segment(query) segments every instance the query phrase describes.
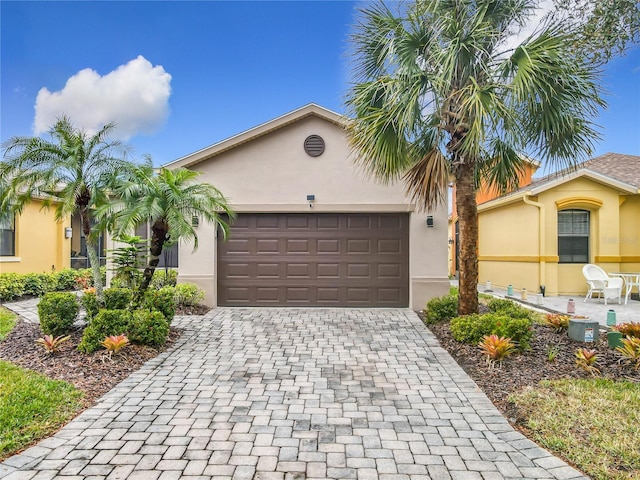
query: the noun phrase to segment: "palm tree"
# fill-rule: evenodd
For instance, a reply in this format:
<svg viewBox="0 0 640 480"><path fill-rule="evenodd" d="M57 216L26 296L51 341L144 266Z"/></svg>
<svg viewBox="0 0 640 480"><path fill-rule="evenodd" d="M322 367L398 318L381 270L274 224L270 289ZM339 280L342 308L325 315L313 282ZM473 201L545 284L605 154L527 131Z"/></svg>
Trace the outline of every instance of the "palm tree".
<svg viewBox="0 0 640 480"><path fill-rule="evenodd" d="M134 297L133 304L139 303L150 284L164 247L178 241L194 241L194 251L198 246L198 238L192 219L196 217L221 228L225 237L228 233L228 226L222 215L232 218L233 214L225 198L220 191L210 184L195 182L201 173L185 169L170 170L163 168L156 175L149 161L146 165L137 168L134 177L121 183L115 190L116 201L102 207L97 214L102 218L112 219L111 226L117 236L130 232L140 225L148 222L151 229L148 263L143 273L143 277Z"/></svg>
<svg viewBox="0 0 640 480"><path fill-rule="evenodd" d="M514 49L506 43L529 20L537 2L533 0L418 0L409 5L401 4L401 13L395 15L382 3L363 8L352 39L354 49L355 81L345 101L354 119L349 127L351 143L365 169L372 175L386 182L403 179L408 193L419 209L429 210L446 201L448 182L455 180L461 240L459 315L478 311L477 287L478 277L477 249L478 241L476 190L480 178L504 191L514 186L525 156L539 157L556 167L570 167L591 153L593 141L598 135L590 119L603 104L597 82L599 72L569 53L572 37L561 25L549 23Z"/></svg>
<svg viewBox="0 0 640 480"><path fill-rule="evenodd" d="M126 158L127 150L119 141L107 140L108 134L114 129L114 124L108 124L92 135L74 127L68 118L62 116L49 131L50 140L37 137L13 137L3 144L3 159L0 163L0 177L5 181L0 196L0 215L20 214L26 205L36 197L41 199L47 209L55 203L55 219L60 220L74 214L79 214L83 231L87 244L87 252L97 295L101 297L103 288L97 247L100 231L94 224L94 209L107 201L107 193L121 175L130 170L132 165Z"/></svg>

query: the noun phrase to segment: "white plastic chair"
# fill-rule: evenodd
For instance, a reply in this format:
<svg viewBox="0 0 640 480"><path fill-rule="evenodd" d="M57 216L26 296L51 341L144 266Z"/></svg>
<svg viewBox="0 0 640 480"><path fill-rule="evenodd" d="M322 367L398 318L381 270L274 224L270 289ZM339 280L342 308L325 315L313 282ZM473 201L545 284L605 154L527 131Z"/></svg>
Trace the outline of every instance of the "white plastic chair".
<svg viewBox="0 0 640 480"><path fill-rule="evenodd" d="M604 304L607 305L607 299L618 299L618 303L621 303L622 290L624 282L622 278L613 277L609 277L605 271L597 265L591 264L587 264L583 267L582 272L586 279L589 289L584 300L585 303L594 293L598 293L598 299L600 299L601 293L604 298Z"/></svg>

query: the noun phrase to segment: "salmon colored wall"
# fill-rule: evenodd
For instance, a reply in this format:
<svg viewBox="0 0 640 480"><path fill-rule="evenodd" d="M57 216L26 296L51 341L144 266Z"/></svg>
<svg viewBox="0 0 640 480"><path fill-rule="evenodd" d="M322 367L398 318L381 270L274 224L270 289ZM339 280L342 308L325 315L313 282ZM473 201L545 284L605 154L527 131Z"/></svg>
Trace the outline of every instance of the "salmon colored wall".
<svg viewBox="0 0 640 480"><path fill-rule="evenodd" d="M64 228L70 226L70 218L58 223L55 219L54 209L41 209L43 203L36 201L26 206L22 214L17 216L15 224L15 257L0 257L0 273L33 273L48 272L52 270L60 270L70 266L70 254L71 240L64 238Z"/></svg>

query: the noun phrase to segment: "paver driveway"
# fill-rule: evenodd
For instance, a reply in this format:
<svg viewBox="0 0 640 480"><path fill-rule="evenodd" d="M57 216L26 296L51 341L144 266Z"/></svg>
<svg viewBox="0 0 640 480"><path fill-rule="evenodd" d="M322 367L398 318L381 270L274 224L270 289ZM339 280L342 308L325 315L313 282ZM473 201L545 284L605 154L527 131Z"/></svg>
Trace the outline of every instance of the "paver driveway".
<svg viewBox="0 0 640 480"><path fill-rule="evenodd" d="M478 388L429 333L413 311L394 309L262 309L218 308L203 317L181 317L176 323L187 330L174 349L152 360L53 437L0 465L0 477L7 479L180 479L294 479L317 478L344 479L422 479L583 478L579 473L514 431Z"/></svg>

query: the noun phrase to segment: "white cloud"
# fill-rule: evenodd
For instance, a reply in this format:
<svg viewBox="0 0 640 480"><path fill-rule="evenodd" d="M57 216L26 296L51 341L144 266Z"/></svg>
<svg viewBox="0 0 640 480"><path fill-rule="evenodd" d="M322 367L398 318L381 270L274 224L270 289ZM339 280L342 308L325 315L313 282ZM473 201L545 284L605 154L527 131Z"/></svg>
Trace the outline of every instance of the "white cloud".
<svg viewBox="0 0 640 480"><path fill-rule="evenodd" d="M35 107L34 133L37 135L49 130L58 118L64 115L70 118L74 125L93 133L109 122L116 122L115 135L124 140L141 133L151 133L162 125L169 113L168 100L171 93L171 75L161 66L154 66L142 56L138 57L102 76L92 69L83 69L68 79L63 89L52 93L45 87L38 92Z"/></svg>

